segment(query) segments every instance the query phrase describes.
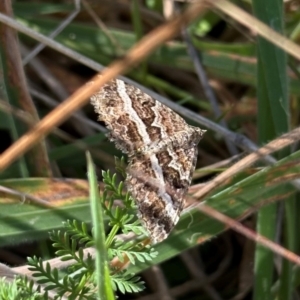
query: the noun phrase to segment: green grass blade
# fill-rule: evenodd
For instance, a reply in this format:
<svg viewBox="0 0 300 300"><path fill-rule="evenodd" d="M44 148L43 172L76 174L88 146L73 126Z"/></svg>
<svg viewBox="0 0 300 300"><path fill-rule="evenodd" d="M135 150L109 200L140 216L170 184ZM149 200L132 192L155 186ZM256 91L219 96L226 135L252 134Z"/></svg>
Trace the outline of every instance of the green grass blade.
<svg viewBox="0 0 300 300"><path fill-rule="evenodd" d="M68 219L70 220L75 219L79 221L90 222L90 212L88 203L76 203L57 209L50 209L35 207L31 205L17 203L19 204L1 204L0 223L1 232L0 233L0 242L2 246L6 246L20 244L29 241L35 241L47 239L49 231L63 229L63 223Z"/></svg>
<svg viewBox="0 0 300 300"><path fill-rule="evenodd" d="M0 185L2 188L0 202L1 209L0 214L0 244L3 246L17 244L27 241L37 241L48 238L48 231L57 230L63 228L63 221L76 219L81 222L90 223L90 209L88 199L88 188L86 180L68 179L28 178L30 179L19 179L1 180ZM49 204L53 204L55 208L48 208L34 202L34 199L39 200L43 200ZM5 192L5 188L9 189ZM33 197L32 201L30 197Z"/></svg>
<svg viewBox="0 0 300 300"><path fill-rule="evenodd" d="M98 184L94 166L91 157L89 153L87 153L88 175L90 190L91 209L94 228L94 235L96 251L96 261L95 259L96 267L96 280L98 288L98 293L99 299L108 300L113 300L115 299L111 283L108 266L107 257L107 250L105 244L105 233L104 218L102 209L100 199Z"/></svg>
<svg viewBox="0 0 300 300"><path fill-rule="evenodd" d="M286 55L282 50L262 38L258 38L257 51L258 59L257 72L258 86L257 84L258 104L258 130L259 140L261 144L265 143L273 139L289 129L289 113L287 82L287 75L286 70L287 66ZM255 280L254 299L272 299L271 290L273 284L274 258L273 253L269 250L257 244L255 256ZM257 0L253 2L254 14L261 20L279 32L283 32L283 8L281 0L269 0L263 1ZM270 205L260 210L258 215L257 226L258 233L272 240L275 240L277 225L277 205ZM291 299L292 268L290 262L285 262L281 274L281 278L285 278L284 283L280 288L281 299ZM290 239L285 246L292 250L293 238L292 229L294 221L293 216L286 215L287 218L293 218L286 225L286 238ZM285 201L286 214L292 209L294 200L290 198ZM285 151L278 154L278 158L283 157L289 153Z"/></svg>
<svg viewBox="0 0 300 300"><path fill-rule="evenodd" d="M204 42L200 42L193 39L197 49L201 51L203 64L211 75L215 77L246 84L254 87L258 84L256 78L256 62L252 55L254 51L253 45L246 43L238 43L233 45L226 43ZM95 26L90 26L74 23L72 23L61 33L56 37L56 40L66 46L96 61L106 65L114 59L116 49L111 44L105 35L100 32ZM194 70L194 66L186 52L186 46L182 43L174 41L172 43L163 45L149 57L150 61L156 64L178 68L190 71ZM48 35L52 29L58 26L59 21L47 17L30 19L26 19L20 14L20 21L29 27L43 34ZM125 53L135 42L135 34L125 31L109 29L110 34L116 39ZM300 95L300 88L298 79L294 76L290 76L290 91L294 94ZM76 42L72 42L69 37L76 31ZM20 35L26 41L30 40L24 36Z"/></svg>
<svg viewBox="0 0 300 300"><path fill-rule="evenodd" d="M136 37L136 41L139 41L143 36L143 25L141 17L139 5L139 1L135 0L132 0L131 3L131 13L134 30ZM146 77L147 73L147 60L145 60L139 65L139 69L142 75L142 77Z"/></svg>
<svg viewBox="0 0 300 300"><path fill-rule="evenodd" d="M273 166L264 168L260 171L250 176L245 175L244 173L237 176L229 183L227 188L221 187L219 192L217 192L206 200L205 204L226 215L237 220L240 220L251 214L259 208L265 207L274 201L278 201L285 198L289 195L295 193L296 189L287 181L293 178L299 178L300 164L300 151L299 151L282 160ZM227 225L221 223L204 215L196 210L194 210L186 214L182 215L178 224L166 241L155 246L160 255L155 258L148 264L137 264L129 268L130 272L136 273L146 269L148 266L160 263L169 259L192 247L211 239L219 234L223 231L228 229ZM279 191L278 187L281 187Z"/></svg>

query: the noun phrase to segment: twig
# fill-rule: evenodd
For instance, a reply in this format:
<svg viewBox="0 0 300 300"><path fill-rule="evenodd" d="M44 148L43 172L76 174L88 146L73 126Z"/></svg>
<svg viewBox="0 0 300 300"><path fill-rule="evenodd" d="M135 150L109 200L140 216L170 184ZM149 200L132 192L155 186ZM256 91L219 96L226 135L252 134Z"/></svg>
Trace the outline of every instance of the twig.
<svg viewBox="0 0 300 300"><path fill-rule="evenodd" d="M193 20L197 18L200 14L204 12L206 8L200 3L195 3L187 8L185 12L180 16L154 30L136 44L123 59L112 63L108 68L103 71L102 76L95 76L90 83L80 88L76 92L60 105L52 111L43 119L30 131L19 139L0 156L0 171L4 170L8 166L25 152L31 148L55 127L59 125L70 116L73 112L77 110L85 104L91 96L97 92L101 86L108 82L115 77L143 59L165 41L175 36L182 27ZM0 15L0 21L3 16L4 15Z"/></svg>
<svg viewBox="0 0 300 300"><path fill-rule="evenodd" d="M48 35L49 38L52 39L58 35L65 27L69 25L72 20L77 16L80 11L80 0L74 0L74 4L75 8L74 11L71 12L63 22L61 22L57 28ZM23 60L23 66L24 66L34 57L41 51L45 48L46 45L42 43L41 43L35 47Z"/></svg>
<svg viewBox="0 0 300 300"><path fill-rule="evenodd" d="M212 89L210 86L204 69L199 58L199 56L193 44L188 31L186 30L188 29L183 28L182 31L182 35L187 45L189 54L194 65L196 73L201 84L203 88L205 96L206 96L209 101L215 116L218 120L221 116L221 112L219 107L218 102ZM235 155L239 152L233 143L226 139L225 138L225 142L229 151L231 155ZM225 120L221 118L220 123L223 127L228 128L228 127Z"/></svg>

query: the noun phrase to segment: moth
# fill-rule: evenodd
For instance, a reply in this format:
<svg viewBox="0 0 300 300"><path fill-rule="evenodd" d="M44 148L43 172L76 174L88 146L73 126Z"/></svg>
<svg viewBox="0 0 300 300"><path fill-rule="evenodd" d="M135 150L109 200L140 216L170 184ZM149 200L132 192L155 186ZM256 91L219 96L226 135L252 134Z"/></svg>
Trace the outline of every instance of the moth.
<svg viewBox="0 0 300 300"><path fill-rule="evenodd" d="M122 152L128 155L128 165L126 169L127 177L125 181L127 189L135 200L138 207L138 215L149 234L153 243L157 243L165 240L178 221L185 204L184 197L190 185L197 159L197 146L206 131L196 127L188 125L185 120L169 108L137 88L120 80L116 79L102 87L100 91L91 97L91 102L96 112L99 116L99 120L105 122L109 131L108 136Z"/></svg>

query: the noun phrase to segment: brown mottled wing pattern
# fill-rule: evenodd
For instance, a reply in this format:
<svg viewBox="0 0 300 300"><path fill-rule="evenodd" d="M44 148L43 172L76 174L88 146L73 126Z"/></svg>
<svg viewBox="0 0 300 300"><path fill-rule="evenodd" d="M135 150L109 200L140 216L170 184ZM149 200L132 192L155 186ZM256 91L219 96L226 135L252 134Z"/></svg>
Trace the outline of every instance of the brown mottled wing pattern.
<svg viewBox="0 0 300 300"><path fill-rule="evenodd" d="M197 145L205 131L189 125L176 113L140 90L119 80L115 80L107 84L96 94L92 96L91 101L99 115L99 120L104 121L110 131L109 138L116 143L117 147L129 156L129 164L127 168L127 175L126 184L128 189L137 202L140 216L153 241L158 242L166 238L177 222L184 205L184 196L188 189L195 166L197 155Z"/></svg>
<svg viewBox="0 0 300 300"><path fill-rule="evenodd" d="M138 207L140 217L151 236L153 243L163 241L169 234L178 221L185 204L184 197L189 187L196 162L197 154L197 148L193 147L188 149L176 148L175 150L172 146L172 153L170 148L166 151L159 152L155 155L149 157L145 156L139 157L134 157L130 162L127 168L127 174L126 184L129 191L136 200ZM161 172L163 181L161 181L160 172Z"/></svg>

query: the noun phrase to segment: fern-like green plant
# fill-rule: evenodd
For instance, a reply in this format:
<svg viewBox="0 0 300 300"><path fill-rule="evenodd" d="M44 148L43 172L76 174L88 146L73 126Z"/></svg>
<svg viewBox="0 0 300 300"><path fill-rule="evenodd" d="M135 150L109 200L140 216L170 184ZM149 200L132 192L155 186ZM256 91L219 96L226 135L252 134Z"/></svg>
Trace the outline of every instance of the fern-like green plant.
<svg viewBox="0 0 300 300"><path fill-rule="evenodd" d="M140 262L142 262L151 261L157 254L158 253L154 251L154 249L149 247L148 245L146 246L140 243L135 243L134 241L125 243L122 241L115 240L112 244L110 248L108 250L108 254L109 258L118 257L118 259L122 262L124 261L124 257L127 257L129 261L133 264L135 264L136 259Z"/></svg>
<svg viewBox="0 0 300 300"><path fill-rule="evenodd" d="M29 280L25 277L18 276L16 279L10 282L7 282L5 277L1 278L0 279L0 300L20 300L24 299L29 300L48 300L48 292L46 291L42 293L40 287L35 288L34 286L34 282Z"/></svg>
<svg viewBox="0 0 300 300"><path fill-rule="evenodd" d="M141 280L140 282L140 277L134 276L132 274L128 273L125 271L121 271L121 272L112 276L112 285L114 289L114 290L118 290L122 293L125 294L126 292L129 293L139 292L143 290L144 288L144 284Z"/></svg>
<svg viewBox="0 0 300 300"><path fill-rule="evenodd" d="M17 287L28 294L28 299L43 299L49 291L55 292L55 299L59 299L63 297L68 297L68 299L97 299L97 289L95 277L95 269L94 260L91 254L85 254L85 249L94 245L93 230L90 231L88 225L75 220L71 221L67 220L64 225L65 229L61 231L54 231L50 233L50 238L53 243L53 247L57 249L56 254L62 263L70 261L70 263L57 268L37 257L29 258L28 263L32 272L36 280L18 279ZM132 198L128 192L124 191L124 184L122 181L118 183L116 174L111 175L109 171L102 171L104 188L101 192L101 203L104 213L108 219L106 240L107 254L109 261L117 259L122 263L126 260L133 264L137 261L142 262L150 261L157 256L157 252L149 246L144 244L142 239L146 233L140 222L136 217L136 206ZM110 264L110 276L113 289L122 293L134 293L144 290L144 284L139 277L129 273L123 267L122 271ZM125 176L124 165L124 158L120 160L116 160L116 168L119 174ZM132 233L138 237L135 239L119 239L118 234L126 235ZM33 287L38 284L37 288Z"/></svg>

